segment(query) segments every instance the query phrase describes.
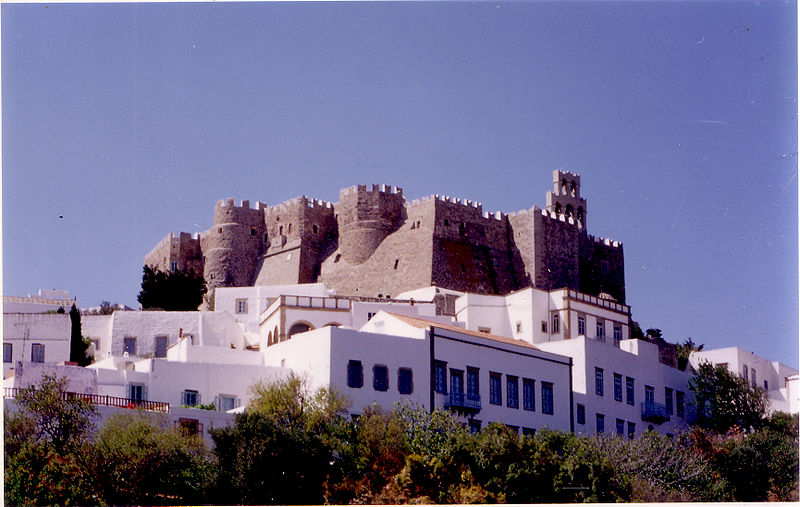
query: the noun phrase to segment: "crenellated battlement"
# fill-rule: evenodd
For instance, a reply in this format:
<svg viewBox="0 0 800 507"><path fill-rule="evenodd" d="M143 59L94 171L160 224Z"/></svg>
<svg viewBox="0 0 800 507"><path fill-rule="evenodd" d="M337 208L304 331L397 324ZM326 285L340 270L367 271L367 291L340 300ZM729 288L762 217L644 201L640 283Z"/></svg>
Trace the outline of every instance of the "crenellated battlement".
<svg viewBox="0 0 800 507"><path fill-rule="evenodd" d="M364 192L368 194L389 194L403 196L403 188L394 186L382 184L372 184L370 189L368 191L368 185L357 185L345 188L340 190L340 199L345 196L352 194L356 194L360 192Z"/></svg>
<svg viewBox="0 0 800 507"><path fill-rule="evenodd" d="M587 239L592 242L615 248L619 248L622 247L623 243L609 238L597 237L591 235L587 235Z"/></svg>
<svg viewBox="0 0 800 507"><path fill-rule="evenodd" d="M256 200L256 207L251 207L250 201L245 199L241 200L240 205L237 206L233 198L228 198L219 200L216 205L217 208L229 208L249 210L262 210L266 208L268 204Z"/></svg>

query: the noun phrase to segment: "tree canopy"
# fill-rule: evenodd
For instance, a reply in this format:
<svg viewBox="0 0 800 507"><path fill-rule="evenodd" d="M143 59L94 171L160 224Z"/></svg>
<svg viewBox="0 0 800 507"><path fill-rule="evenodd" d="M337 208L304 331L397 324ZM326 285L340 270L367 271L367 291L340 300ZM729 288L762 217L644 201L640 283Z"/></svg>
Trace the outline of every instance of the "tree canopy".
<svg viewBox="0 0 800 507"><path fill-rule="evenodd" d="M761 427L765 420L768 403L766 392L757 387L751 387L745 379L736 374L732 373L725 367L721 365L715 366L708 362L702 362L699 367L694 377L690 380L689 387L694 392L697 409L697 416L696 425L722 434L735 426L747 430Z"/></svg>
<svg viewBox="0 0 800 507"><path fill-rule="evenodd" d="M143 269L143 274L140 292L137 299L144 310L153 310L158 309L166 311L196 311L203 301L203 297L207 291L206 282L202 275L198 275L192 270L186 270L164 271L145 265Z"/></svg>

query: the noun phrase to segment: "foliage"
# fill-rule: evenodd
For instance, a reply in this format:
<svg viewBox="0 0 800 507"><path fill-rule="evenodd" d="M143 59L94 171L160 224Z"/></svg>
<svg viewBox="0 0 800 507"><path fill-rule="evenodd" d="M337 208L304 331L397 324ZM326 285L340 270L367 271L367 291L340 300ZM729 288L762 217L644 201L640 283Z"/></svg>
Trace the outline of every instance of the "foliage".
<svg viewBox="0 0 800 507"><path fill-rule="evenodd" d="M83 337L81 333L81 320L80 313L74 303L69 313L71 322L70 353L70 361L76 362L80 366L87 366L93 362L93 356L88 355L87 351L91 345L91 340Z"/></svg>
<svg viewBox="0 0 800 507"><path fill-rule="evenodd" d="M84 311L84 315L111 315L119 305L116 303L112 303L108 301L104 300L101 304L99 308L92 310Z"/></svg>
<svg viewBox="0 0 800 507"><path fill-rule="evenodd" d="M106 502L114 504L191 503L203 502L205 493L213 482L216 468L213 455L200 437L186 434L177 428L167 426L165 415L138 411L113 414L96 435L97 465L97 481Z"/></svg>
<svg viewBox="0 0 800 507"><path fill-rule="evenodd" d="M92 419L96 413L92 404L71 393L66 393L67 379L63 377L59 378L49 374L43 374L38 388L33 386L19 390L16 398L20 408L34 420L37 428L37 436L50 442L57 452L61 453L70 442L83 440L93 428Z"/></svg>
<svg viewBox="0 0 800 507"><path fill-rule="evenodd" d="M350 425L344 416L348 401L332 389L328 388L311 391L302 378L292 375L286 379L271 383L259 382L251 388L253 396L248 411L235 417L235 425L212 431L219 463L218 491L225 493L225 503L287 504L317 504L324 500L324 482L330 474L344 476L340 471L343 464L340 456L351 454L348 446Z"/></svg>
<svg viewBox="0 0 800 507"><path fill-rule="evenodd" d="M206 282L202 275L196 275L193 270L163 271L144 265L141 290L137 298L143 309L148 310L158 309L166 311L195 311L203 301L203 298L207 291Z"/></svg>
<svg viewBox="0 0 800 507"><path fill-rule="evenodd" d="M698 412L696 422L698 426L712 430L718 433L724 433L734 427L739 427L744 429L759 428L764 424L768 401L765 392L759 388L750 387L745 379L732 373L725 367L720 365L714 366L707 362L703 362L689 384L690 389L694 392Z"/></svg>
<svg viewBox="0 0 800 507"><path fill-rule="evenodd" d="M425 457L435 457L442 458L450 455L453 451L453 445L459 437L465 435L467 430L462 426L450 412L437 409L431 412L417 404L402 402L395 405L394 413L403 425L408 441L410 451Z"/></svg>
<svg viewBox="0 0 800 507"><path fill-rule="evenodd" d="M662 338L662 330L657 328L648 328L646 331L646 336L650 338L657 339Z"/></svg>
<svg viewBox="0 0 800 507"><path fill-rule="evenodd" d="M683 344L677 344L677 352L678 370L685 371L688 364L690 356L693 351L702 351L704 347L704 344L696 345L691 337L690 337L685 340Z"/></svg>

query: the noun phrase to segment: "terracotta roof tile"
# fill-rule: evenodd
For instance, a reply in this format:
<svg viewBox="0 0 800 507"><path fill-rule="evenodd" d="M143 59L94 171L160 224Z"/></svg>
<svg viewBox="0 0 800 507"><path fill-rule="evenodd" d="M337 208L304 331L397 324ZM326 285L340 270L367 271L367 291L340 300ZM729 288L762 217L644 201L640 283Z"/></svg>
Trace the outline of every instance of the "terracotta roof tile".
<svg viewBox="0 0 800 507"><path fill-rule="evenodd" d="M536 350L542 350L529 343L521 340L466 329L455 326L444 324L434 321L387 312L386 313L412 326L423 329L427 329L431 326L442 329L460 333L476 337L529 348Z"/></svg>

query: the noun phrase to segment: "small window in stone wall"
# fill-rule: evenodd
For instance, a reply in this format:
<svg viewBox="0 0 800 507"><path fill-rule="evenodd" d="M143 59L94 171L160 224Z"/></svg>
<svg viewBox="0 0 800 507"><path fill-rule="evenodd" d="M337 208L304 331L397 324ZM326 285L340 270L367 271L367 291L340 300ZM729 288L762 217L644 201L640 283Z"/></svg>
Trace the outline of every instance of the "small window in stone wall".
<svg viewBox="0 0 800 507"><path fill-rule="evenodd" d="M288 226L288 234L291 234L292 232L292 223L289 223Z"/></svg>
<svg viewBox="0 0 800 507"><path fill-rule="evenodd" d="M220 227L219 229L218 227L218 233L222 233L223 231L224 230Z"/></svg>
<svg viewBox="0 0 800 507"><path fill-rule="evenodd" d="M444 224L445 226L449 226L449 221L448 219L444 219Z"/></svg>
<svg viewBox="0 0 800 507"><path fill-rule="evenodd" d="M335 258L334 259L334 263L338 263L341 258L341 254L336 254Z"/></svg>
<svg viewBox="0 0 800 507"><path fill-rule="evenodd" d="M399 259L396 259L394 263L394 270L397 270L399 262Z"/></svg>
<svg viewBox="0 0 800 507"><path fill-rule="evenodd" d="M609 265L608 261L604 260L601 260L600 264L600 268L601 274L606 275L608 274L609 270Z"/></svg>
<svg viewBox="0 0 800 507"><path fill-rule="evenodd" d="M282 235L283 235L283 226L281 226L283 225L279 226L279 234Z"/></svg>
<svg viewBox="0 0 800 507"><path fill-rule="evenodd" d="M251 227L250 234L252 236L256 236L256 232L257 232L255 228L253 227Z"/></svg>
<svg viewBox="0 0 800 507"><path fill-rule="evenodd" d="M318 225L314 224L312 226L312 230L313 234L318 234Z"/></svg>

